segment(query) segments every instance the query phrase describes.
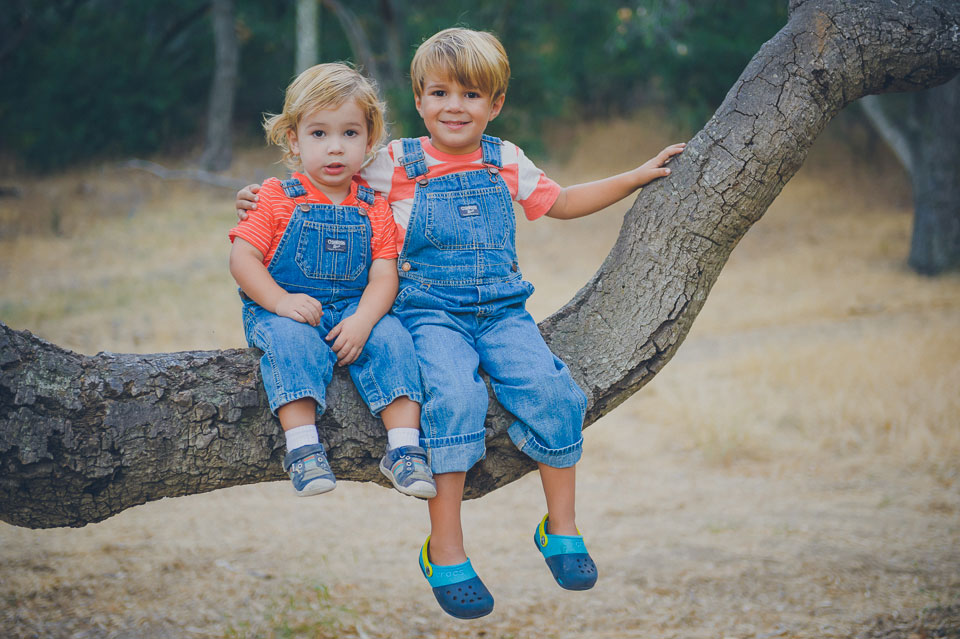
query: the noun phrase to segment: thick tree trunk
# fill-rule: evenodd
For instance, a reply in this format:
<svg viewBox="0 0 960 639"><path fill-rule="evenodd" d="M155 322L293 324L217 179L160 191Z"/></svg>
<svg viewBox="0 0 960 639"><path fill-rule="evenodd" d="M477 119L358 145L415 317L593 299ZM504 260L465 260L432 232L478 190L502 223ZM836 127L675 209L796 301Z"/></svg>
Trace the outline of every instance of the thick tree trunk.
<svg viewBox="0 0 960 639"><path fill-rule="evenodd" d="M733 248L800 167L811 144L830 119L848 103L868 93L916 89L945 82L960 69L960 4L929 0L899 4L890 0L793 0L790 21L755 55L716 113L672 165L674 174L647 187L626 217L617 243L597 273L572 301L540 325L551 348L566 361L589 397L588 424L599 419L646 383L673 357ZM0 519L25 527L80 526L149 500L280 478L281 442L277 423L270 417L258 379L257 355L252 351L80 356L3 326L0 339ZM383 447L382 428L367 414L346 376L338 375L331 386L329 407L320 425L336 474L343 479L378 480L375 462ZM514 449L505 433L510 417L494 402L487 420L488 456L468 476L468 496L478 497L525 474L534 466Z"/></svg>
<svg viewBox="0 0 960 639"><path fill-rule="evenodd" d="M911 173L914 196L914 222L908 264L921 274L936 275L960 266L960 76L943 85L915 95L915 105L920 130L914 148L914 169Z"/></svg>
<svg viewBox="0 0 960 639"><path fill-rule="evenodd" d="M233 113L234 97L239 66L239 46L235 30L233 4L233 0L212 0L212 15L215 49L215 65L208 106L207 128L205 146L200 162L201 167L208 170L217 171L229 168L232 160L232 133L231 128Z"/></svg>
<svg viewBox="0 0 960 639"><path fill-rule="evenodd" d="M945 84L911 95L904 108L890 110L889 97L869 96L860 100L860 104L872 125L892 150L912 179L914 203L914 221L908 264L918 272L927 275L937 275L960 266L960 114L960 75Z"/></svg>

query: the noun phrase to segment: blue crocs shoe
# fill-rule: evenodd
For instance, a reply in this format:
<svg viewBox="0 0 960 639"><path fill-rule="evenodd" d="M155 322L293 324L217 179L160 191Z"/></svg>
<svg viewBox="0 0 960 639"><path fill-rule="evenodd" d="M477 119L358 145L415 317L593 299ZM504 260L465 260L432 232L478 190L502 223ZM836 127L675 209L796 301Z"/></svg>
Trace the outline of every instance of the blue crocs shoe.
<svg viewBox="0 0 960 639"><path fill-rule="evenodd" d="M379 467L381 471L392 483L395 488L401 493L423 499L431 499L437 495L436 485L431 471L427 462L427 455L425 450L418 446L403 446L387 451L380 461Z"/></svg>
<svg viewBox="0 0 960 639"><path fill-rule="evenodd" d="M563 588L569 590L588 590L595 585L598 575L596 566L589 554L581 535L551 535L546 532L548 515L543 517L535 532L534 540L545 560L556 582Z"/></svg>
<svg viewBox="0 0 960 639"><path fill-rule="evenodd" d="M441 608L451 616L461 619L473 619L487 615L493 610L494 604L493 598L472 567L469 559L460 564L446 566L432 565L429 560L428 553L430 537L428 536L422 547L419 560L422 572L428 581Z"/></svg>
<svg viewBox="0 0 960 639"><path fill-rule="evenodd" d="M322 444L314 444L299 447L287 453L283 461L283 470L289 473L296 495L303 497L321 494L333 490L337 484L325 454Z"/></svg>

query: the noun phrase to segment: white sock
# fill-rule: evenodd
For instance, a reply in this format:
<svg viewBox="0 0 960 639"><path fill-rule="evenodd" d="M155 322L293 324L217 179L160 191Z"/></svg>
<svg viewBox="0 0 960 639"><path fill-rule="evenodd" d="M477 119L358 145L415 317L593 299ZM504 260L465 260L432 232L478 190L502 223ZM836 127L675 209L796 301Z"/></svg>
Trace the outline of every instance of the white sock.
<svg viewBox="0 0 960 639"><path fill-rule="evenodd" d="M416 428L393 428L387 430L388 444L388 449L391 450L403 446L419 446L420 430Z"/></svg>
<svg viewBox="0 0 960 639"><path fill-rule="evenodd" d="M284 431L286 441L287 453L300 447L319 443L318 431L315 424L307 424Z"/></svg>

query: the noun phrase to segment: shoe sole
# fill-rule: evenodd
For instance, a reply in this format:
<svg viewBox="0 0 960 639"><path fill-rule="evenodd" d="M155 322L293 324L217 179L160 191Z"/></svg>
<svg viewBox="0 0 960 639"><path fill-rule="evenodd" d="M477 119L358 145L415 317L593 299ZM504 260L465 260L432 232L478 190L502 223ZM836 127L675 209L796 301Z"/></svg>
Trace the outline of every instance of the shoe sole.
<svg viewBox="0 0 960 639"><path fill-rule="evenodd" d="M379 464L379 469L384 476L389 479L392 484L397 491L403 494L421 499L433 499L437 494L435 486L422 482L416 482L410 488L405 488L398 484L392 473Z"/></svg>
<svg viewBox="0 0 960 639"><path fill-rule="evenodd" d="M308 497L326 493L331 491L336 487L336 483L325 480L317 480L310 483L306 488L301 491L297 491L295 487L291 486L295 495L299 497Z"/></svg>

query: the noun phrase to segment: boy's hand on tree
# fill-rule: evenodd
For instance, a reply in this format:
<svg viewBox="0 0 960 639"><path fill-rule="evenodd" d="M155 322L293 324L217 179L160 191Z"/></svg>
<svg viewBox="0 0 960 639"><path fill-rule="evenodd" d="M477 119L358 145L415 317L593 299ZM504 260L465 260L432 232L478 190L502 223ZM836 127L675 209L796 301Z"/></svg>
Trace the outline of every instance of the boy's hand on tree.
<svg viewBox="0 0 960 639"><path fill-rule="evenodd" d="M260 185L254 184L246 186L237 193L235 204L239 221L244 221L248 218L247 210L256 210L259 197L257 194L260 189Z"/></svg>
<svg viewBox="0 0 960 639"><path fill-rule="evenodd" d="M641 165L637 170L641 186L649 183L656 179L669 175L671 170L665 166L674 156L680 154L684 149L687 143L677 143L669 146L665 148L653 158Z"/></svg>
<svg viewBox="0 0 960 639"><path fill-rule="evenodd" d="M367 320L355 313L335 325L325 338L328 342L334 340L330 347L337 354L339 366L346 366L354 363L361 353L373 327Z"/></svg>
<svg viewBox="0 0 960 639"><path fill-rule="evenodd" d="M312 326L316 326L320 323L323 312L321 303L311 296L304 294L292 294L288 293L278 300L275 311L277 315L289 318L299 322L306 323Z"/></svg>

